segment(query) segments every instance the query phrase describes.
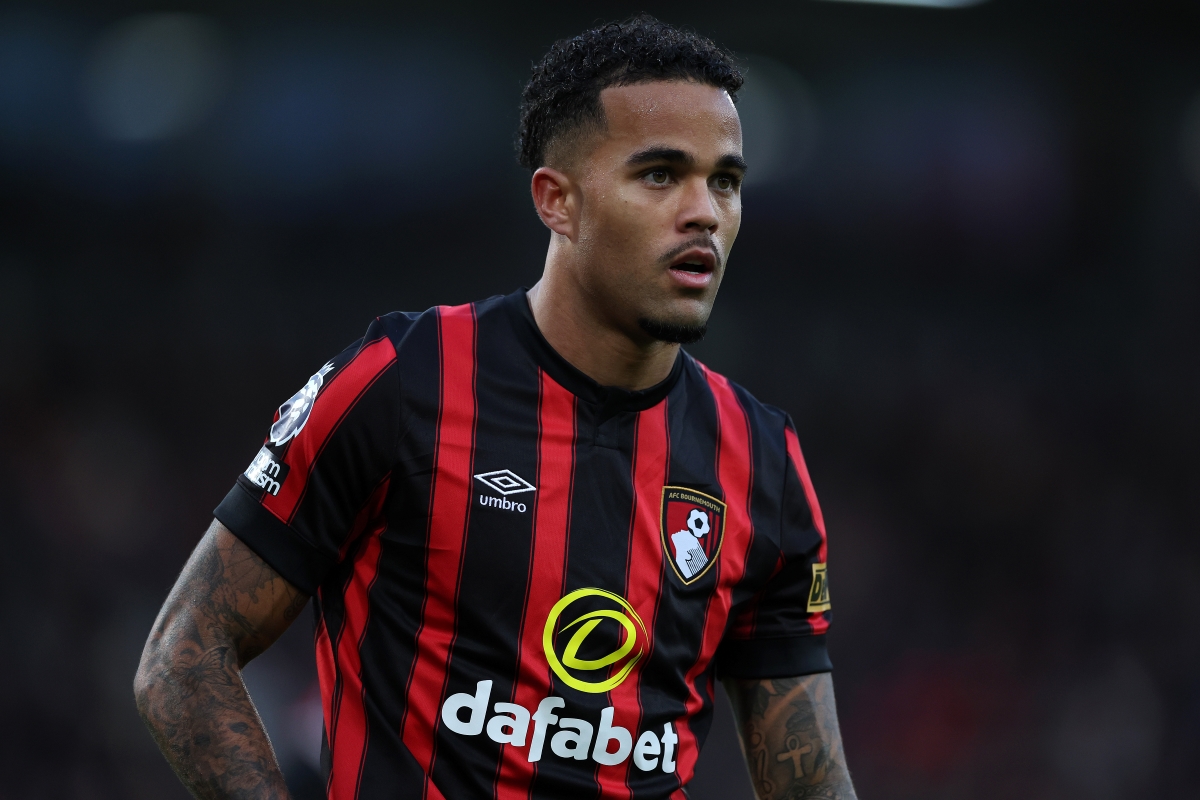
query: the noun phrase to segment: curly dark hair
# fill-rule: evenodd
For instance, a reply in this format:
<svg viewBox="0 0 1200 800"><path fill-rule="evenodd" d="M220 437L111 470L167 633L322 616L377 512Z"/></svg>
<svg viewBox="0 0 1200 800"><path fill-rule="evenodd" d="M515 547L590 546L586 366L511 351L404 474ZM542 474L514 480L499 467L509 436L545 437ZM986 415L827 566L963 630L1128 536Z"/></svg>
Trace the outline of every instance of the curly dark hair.
<svg viewBox="0 0 1200 800"><path fill-rule="evenodd" d="M658 80L691 80L725 89L734 100L744 81L731 53L700 35L673 27L645 13L620 22L597 26L572 38L557 41L534 70L522 96L517 142L518 162L533 171L545 164L552 143L589 127L604 129L605 119L599 95L604 88Z"/></svg>

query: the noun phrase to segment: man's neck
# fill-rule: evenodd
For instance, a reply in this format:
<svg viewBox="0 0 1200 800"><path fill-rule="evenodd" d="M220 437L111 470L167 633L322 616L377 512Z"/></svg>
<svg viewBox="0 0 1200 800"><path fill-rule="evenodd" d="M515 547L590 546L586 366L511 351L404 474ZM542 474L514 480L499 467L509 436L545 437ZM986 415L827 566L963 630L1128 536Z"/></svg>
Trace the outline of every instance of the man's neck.
<svg viewBox="0 0 1200 800"><path fill-rule="evenodd" d="M585 294L580 286L560 269L555 269L548 263L542 279L529 290L528 297L536 324L550 345L571 364L601 385L633 390L643 390L658 384L670 375L679 350L678 344L634 337L618 328L594 307L594 300Z"/></svg>

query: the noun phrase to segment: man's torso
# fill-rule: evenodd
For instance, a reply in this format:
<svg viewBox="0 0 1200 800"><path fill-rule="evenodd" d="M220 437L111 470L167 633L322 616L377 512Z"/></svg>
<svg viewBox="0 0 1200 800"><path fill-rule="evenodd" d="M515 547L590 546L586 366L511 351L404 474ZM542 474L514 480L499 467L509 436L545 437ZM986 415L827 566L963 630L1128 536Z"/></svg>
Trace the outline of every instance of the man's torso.
<svg viewBox="0 0 1200 800"><path fill-rule="evenodd" d="M309 546L296 574L316 574L317 656L326 716L326 756L331 797L667 797L688 781L711 720L714 658L730 630L754 628L753 609L737 614L781 567L780 496L788 467L783 417L683 354L665 383L639 394L600 387L563 361L538 334L521 293L476 304L380 318L364 342L333 361L308 400L308 417L278 430L282 442L270 442L234 491L250 496ZM245 498L221 504L236 533L254 529L248 540L272 564L266 523L250 521ZM810 632L824 633L817 612ZM814 549L824 544L814 527Z"/></svg>

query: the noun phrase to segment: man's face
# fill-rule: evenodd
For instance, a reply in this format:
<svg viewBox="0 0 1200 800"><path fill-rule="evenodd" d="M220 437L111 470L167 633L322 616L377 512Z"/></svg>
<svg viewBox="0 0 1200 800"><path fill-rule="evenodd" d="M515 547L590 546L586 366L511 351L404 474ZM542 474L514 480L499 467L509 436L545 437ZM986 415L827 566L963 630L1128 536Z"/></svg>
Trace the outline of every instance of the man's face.
<svg viewBox="0 0 1200 800"><path fill-rule="evenodd" d="M744 169L740 121L731 99L725 90L689 81L658 81L604 89L601 96L608 127L577 165L581 198L577 245L580 283L611 322L637 339L656 338L683 341L697 338L710 314L741 219L740 187Z"/></svg>

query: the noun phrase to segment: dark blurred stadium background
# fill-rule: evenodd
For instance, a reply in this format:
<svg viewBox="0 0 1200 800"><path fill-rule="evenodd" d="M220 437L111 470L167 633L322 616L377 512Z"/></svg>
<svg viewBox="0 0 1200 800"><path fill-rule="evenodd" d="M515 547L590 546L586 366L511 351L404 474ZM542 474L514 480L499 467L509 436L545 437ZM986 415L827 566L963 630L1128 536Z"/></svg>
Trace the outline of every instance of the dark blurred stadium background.
<svg viewBox="0 0 1200 800"><path fill-rule="evenodd" d="M0 799L184 797L136 716L129 687L141 645L163 597L224 492L255 452L276 406L382 312L473 300L537 280L547 243L510 150L519 91L531 65L555 39L642 8L712 36L744 57L749 76L742 106L750 175L743 228L707 339L694 354L794 415L830 526L835 621L832 645L848 756L863 798L1190 798L1200 792L1200 426L1200 4L999 0L954 9L797 0L788 3L500 4L461 0L417 6L350 0L344 2L0 4L0 624L6 647L0 662ZM299 800L320 796L315 774L319 719L307 615L246 675ZM751 794L723 705L691 795L698 800L745 800Z"/></svg>

